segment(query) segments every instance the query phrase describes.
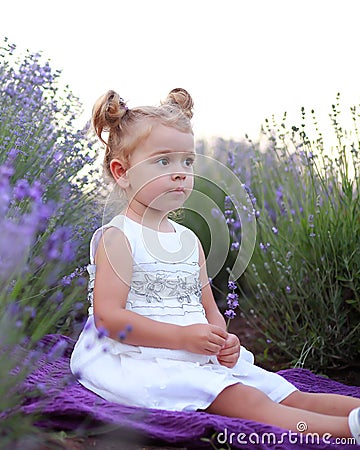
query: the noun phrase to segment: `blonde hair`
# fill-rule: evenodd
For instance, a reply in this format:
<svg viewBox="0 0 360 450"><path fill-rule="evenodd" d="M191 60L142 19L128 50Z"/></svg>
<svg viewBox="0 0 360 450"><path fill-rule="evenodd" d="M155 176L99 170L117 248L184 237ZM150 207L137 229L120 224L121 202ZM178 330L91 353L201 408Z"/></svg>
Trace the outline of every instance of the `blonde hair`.
<svg viewBox="0 0 360 450"><path fill-rule="evenodd" d="M193 101L189 93L184 89L180 88L176 88L169 93L165 101L158 106L145 106L129 109L123 99L116 92L111 90L99 98L95 104L93 110L92 121L93 127L100 141L105 145L104 168L106 174L111 177L110 162L115 158L119 159L126 165L132 152L141 140L149 136L153 126L158 123L175 128L180 131L193 134L192 126L190 121L192 117ZM108 133L107 140L104 139L104 132Z"/></svg>

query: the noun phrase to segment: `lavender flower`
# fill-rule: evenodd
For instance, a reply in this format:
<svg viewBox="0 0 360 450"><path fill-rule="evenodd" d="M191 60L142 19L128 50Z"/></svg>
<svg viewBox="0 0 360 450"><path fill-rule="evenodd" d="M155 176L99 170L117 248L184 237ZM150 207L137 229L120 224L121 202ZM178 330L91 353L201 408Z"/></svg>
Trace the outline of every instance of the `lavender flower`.
<svg viewBox="0 0 360 450"><path fill-rule="evenodd" d="M54 361L63 355L66 350L68 346L68 343L64 340L59 340L51 349L47 354L47 360L50 361Z"/></svg>
<svg viewBox="0 0 360 450"><path fill-rule="evenodd" d="M48 62L43 63L41 55L28 53L23 57L13 57L15 47L6 41L1 45L0 84L1 89L0 104L0 278L0 351L3 362L0 366L2 377L0 392L4 409L10 411L14 404L23 404L21 387L23 380L36 365L36 361L46 348L40 349L30 368L25 363L20 367L16 350L20 345L27 348L36 347L36 342L46 333L60 332L66 327L73 326L68 320L80 311L79 299L85 298L83 280L78 276L73 276L77 265L84 266L88 257L86 244L79 247L80 235L84 241L93 230L99 226L99 219L94 219L94 199L98 197L100 179L96 181L98 170L91 170L92 186L89 190L89 166L97 156L91 140L75 127L74 122L80 111L80 104L67 88L60 90L58 82L60 72L51 70ZM48 359L57 359L63 350L60 344L49 351ZM61 280L68 273L69 286L61 286ZM8 429L18 429L15 421ZM16 376L8 377L5 372L13 372ZM79 174L79 170L83 170L85 175Z"/></svg>
<svg viewBox="0 0 360 450"><path fill-rule="evenodd" d="M228 293L228 294L226 299L228 308L224 313L224 316L228 319L227 324L227 329L229 326L231 318L232 319L236 317L236 314L234 310L239 306L238 298L238 294L235 291L237 287L235 282L230 280L228 283L228 289L232 291Z"/></svg>
<svg viewBox="0 0 360 450"><path fill-rule="evenodd" d="M230 310L226 310L224 314L229 320L235 318L236 316L236 314L234 310L228 309Z"/></svg>
<svg viewBox="0 0 360 450"><path fill-rule="evenodd" d="M125 328L125 330L121 331L118 335L119 340L122 341L125 339L126 339L127 335L132 331L132 327L131 325L127 325Z"/></svg>
<svg viewBox="0 0 360 450"><path fill-rule="evenodd" d="M259 245L259 246L261 250L262 250L265 254L270 246L270 243L268 242L265 244L264 245L261 241Z"/></svg>
<svg viewBox="0 0 360 450"><path fill-rule="evenodd" d="M60 260L66 262L70 262L74 259L75 255L74 246L70 239L72 232L71 228L67 227L60 227L51 234L48 239L44 247L45 252L48 260Z"/></svg>
<svg viewBox="0 0 360 450"><path fill-rule="evenodd" d="M106 328L102 327L98 328L98 339L104 339L102 338L107 337L109 336L109 332Z"/></svg>

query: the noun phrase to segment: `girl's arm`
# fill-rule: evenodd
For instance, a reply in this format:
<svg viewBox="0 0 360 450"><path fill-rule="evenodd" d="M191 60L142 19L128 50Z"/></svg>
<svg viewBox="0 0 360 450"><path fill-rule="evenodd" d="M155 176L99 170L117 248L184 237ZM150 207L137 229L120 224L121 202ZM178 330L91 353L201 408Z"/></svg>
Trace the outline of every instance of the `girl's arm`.
<svg viewBox="0 0 360 450"><path fill-rule="evenodd" d="M125 309L127 297L129 292L132 273L133 262L130 245L124 234L116 228L109 228L103 235L98 247L95 258L96 268L94 291L94 315L97 328L106 330L110 338L119 340L119 335L128 327L132 328L123 341L128 344L171 349L184 349L196 353L211 355L218 354L225 341L227 334L224 329L214 325L201 324L185 326L174 325L153 320L131 311Z"/></svg>
<svg viewBox="0 0 360 450"><path fill-rule="evenodd" d="M209 323L217 325L226 330L226 322L217 305L215 301L207 274L206 263L204 252L200 241L198 241L199 249L200 278L200 280L202 287L202 303L205 310L206 316Z"/></svg>

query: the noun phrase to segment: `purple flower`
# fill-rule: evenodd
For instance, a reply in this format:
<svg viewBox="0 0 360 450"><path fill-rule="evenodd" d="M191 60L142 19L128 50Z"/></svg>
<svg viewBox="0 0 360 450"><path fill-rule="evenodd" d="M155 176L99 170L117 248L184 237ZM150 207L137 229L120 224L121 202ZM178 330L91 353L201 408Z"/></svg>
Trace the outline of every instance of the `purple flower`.
<svg viewBox="0 0 360 450"><path fill-rule="evenodd" d="M228 307L232 309L234 309L238 307L239 305L239 303L237 299L234 300L228 299L227 302Z"/></svg>
<svg viewBox="0 0 360 450"><path fill-rule="evenodd" d="M30 306L25 306L24 311L24 312L28 314L31 319L34 319L36 316L36 309L34 307Z"/></svg>
<svg viewBox="0 0 360 450"><path fill-rule="evenodd" d="M228 310L226 310L224 314L228 319L232 319L236 317L236 314L234 310L230 309Z"/></svg>
<svg viewBox="0 0 360 450"><path fill-rule="evenodd" d="M41 198L43 194L44 190L40 182L36 180L29 188L28 192L28 196L33 200L36 201L40 201Z"/></svg>
<svg viewBox="0 0 360 450"><path fill-rule="evenodd" d="M107 329L103 327L99 327L97 331L99 332L97 333L98 339L103 339L104 337L108 337L109 335L109 333Z"/></svg>
<svg viewBox="0 0 360 450"><path fill-rule="evenodd" d="M6 165L2 165L1 167L0 165L0 183L1 183L5 180L9 180L11 176L15 173L15 171L14 167Z"/></svg>
<svg viewBox="0 0 360 450"><path fill-rule="evenodd" d="M61 340L55 344L48 353L47 356L48 361L54 361L62 356L63 356L64 353L68 346L68 344L65 340Z"/></svg>
<svg viewBox="0 0 360 450"><path fill-rule="evenodd" d="M72 278L69 276L65 276L61 279L60 284L65 287L66 286L70 286L72 281Z"/></svg>
<svg viewBox="0 0 360 450"><path fill-rule="evenodd" d="M0 226L1 230L0 239L0 278L5 280L14 275L16 271L20 273L25 266L26 262L26 258L29 253L36 229L36 223L32 223L28 221L19 222L6 218L0 219Z"/></svg>
<svg viewBox="0 0 360 450"><path fill-rule="evenodd" d="M74 243L71 240L71 229L68 227L59 227L49 236L44 246L44 251L46 255L48 260L58 260L66 262L70 262L74 259L75 255Z"/></svg>
<svg viewBox="0 0 360 450"><path fill-rule="evenodd" d="M124 341L122 340L126 339L127 334L131 332L132 331L132 327L131 325L127 325L124 330L118 333L118 337L120 341Z"/></svg>
<svg viewBox="0 0 360 450"><path fill-rule="evenodd" d="M29 196L29 184L28 180L24 179L19 179L16 183L14 187L14 197L15 199L20 201Z"/></svg>
<svg viewBox="0 0 360 450"><path fill-rule="evenodd" d="M127 335L125 331L120 331L122 332L119 332L118 336L120 341L122 341L126 338L126 334Z"/></svg>
<svg viewBox="0 0 360 450"><path fill-rule="evenodd" d="M53 156L54 161L56 162L60 162L63 157L64 156L62 152L58 151L56 151Z"/></svg>
<svg viewBox="0 0 360 450"><path fill-rule="evenodd" d="M282 186L278 186L280 187L276 190L276 196L278 204L280 204L283 200L284 196L283 195L282 189L284 188Z"/></svg>
<svg viewBox="0 0 360 450"><path fill-rule="evenodd" d="M268 248L270 247L270 243L268 242L265 244L264 245L261 241L259 245L259 246L261 250L265 253L266 253Z"/></svg>
<svg viewBox="0 0 360 450"><path fill-rule="evenodd" d="M234 292L237 287L235 282L233 281L229 281L228 284L228 288L233 292L229 292L226 298L227 302L228 309L226 310L224 314L227 319L228 319L227 326L228 328L231 319L233 319L236 315L235 311L234 311L239 305L238 298L238 294Z"/></svg>
<svg viewBox="0 0 360 450"><path fill-rule="evenodd" d="M52 295L51 300L55 302L56 303L60 304L63 300L64 299L64 295L62 291L57 291Z"/></svg>
<svg viewBox="0 0 360 450"><path fill-rule="evenodd" d="M229 293L227 296L227 304L230 308L234 309L239 306L238 299L238 295L235 293Z"/></svg>
<svg viewBox="0 0 360 450"><path fill-rule="evenodd" d="M278 234L278 230L274 225L272 228L272 232L276 235Z"/></svg>

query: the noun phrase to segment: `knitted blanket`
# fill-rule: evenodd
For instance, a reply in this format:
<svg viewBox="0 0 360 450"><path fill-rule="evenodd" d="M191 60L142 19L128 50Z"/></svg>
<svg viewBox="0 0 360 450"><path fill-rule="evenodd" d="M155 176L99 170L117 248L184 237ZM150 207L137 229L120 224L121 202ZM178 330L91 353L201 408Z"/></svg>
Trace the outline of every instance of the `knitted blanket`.
<svg viewBox="0 0 360 450"><path fill-rule="evenodd" d="M42 341L44 355L38 368L26 379L25 389L30 393L23 407L24 413L41 412L37 426L59 430L98 433L116 431L125 441L129 439L142 444L179 447L190 449L212 448L221 449L233 448L250 449L273 449L283 448L291 450L307 448L336 450L356 448L348 443L336 442L334 438L303 435L260 423L208 414L204 412L175 412L162 410L142 409L109 402L84 388L72 376L69 369L69 359L74 343L71 339L61 335L48 335ZM351 387L314 374L305 369L291 369L278 372L304 392L327 392L343 394L360 398L360 387Z"/></svg>

